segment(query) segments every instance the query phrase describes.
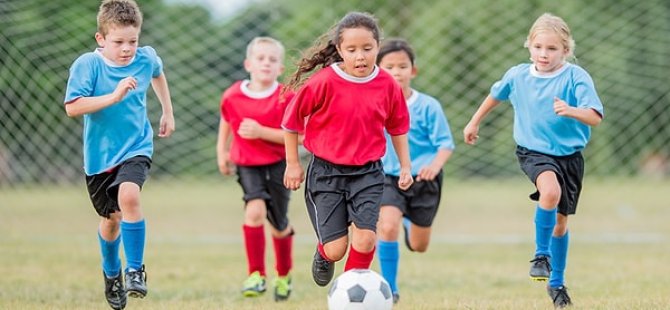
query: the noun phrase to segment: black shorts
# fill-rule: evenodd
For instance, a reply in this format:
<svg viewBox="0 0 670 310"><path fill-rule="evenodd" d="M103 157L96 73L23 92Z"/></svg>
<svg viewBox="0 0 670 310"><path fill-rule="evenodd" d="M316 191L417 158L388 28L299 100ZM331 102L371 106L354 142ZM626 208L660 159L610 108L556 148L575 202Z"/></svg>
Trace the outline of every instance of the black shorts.
<svg viewBox="0 0 670 310"><path fill-rule="evenodd" d="M516 154L521 168L531 181L535 184L538 176L545 171L552 171L556 174L561 187L561 196L558 208L558 212L564 215L575 214L582 187L582 183L584 171L584 161L581 152L577 152L567 156L553 156L544 154L529 150L517 145ZM531 200L538 201L540 196L539 192L536 191L530 195Z"/></svg>
<svg viewBox="0 0 670 310"><path fill-rule="evenodd" d="M273 164L257 166L237 166L237 170L238 182L242 187L244 194L243 199L245 203L255 199L261 199L265 201L267 212L267 218L270 224L280 232L287 228L289 223L287 214L290 195L290 191L283 185L283 177L286 167L286 162L283 160Z"/></svg>
<svg viewBox="0 0 670 310"><path fill-rule="evenodd" d="M120 211L118 203L118 188L121 183L126 182L131 182L137 184L141 189L148 175L151 165L151 159L145 156L135 156L124 161L110 171L90 176L86 176L87 187L90 198L97 213L103 217L109 218L110 214Z"/></svg>
<svg viewBox="0 0 670 310"><path fill-rule="evenodd" d="M384 174L381 161L371 162L362 166L353 166L337 165L314 156L311 161L307 170L305 184L305 198L309 216L320 243L326 243L347 235L349 225L353 222L358 228L371 230L376 232L376 227L384 185Z"/></svg>
<svg viewBox="0 0 670 310"><path fill-rule="evenodd" d="M413 223L422 227L430 227L437 213L441 197L442 181L442 170L440 173L431 181L422 181L416 182L406 191L401 190L398 185L398 181L399 177L387 175L385 178L384 189L381 206L392 206L396 207Z"/></svg>

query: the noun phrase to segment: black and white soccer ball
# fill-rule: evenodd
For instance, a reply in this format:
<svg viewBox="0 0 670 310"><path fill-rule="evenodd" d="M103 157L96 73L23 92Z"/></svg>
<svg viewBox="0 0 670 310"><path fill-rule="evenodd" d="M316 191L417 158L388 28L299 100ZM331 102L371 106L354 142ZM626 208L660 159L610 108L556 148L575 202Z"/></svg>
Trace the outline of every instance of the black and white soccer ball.
<svg viewBox="0 0 670 310"><path fill-rule="evenodd" d="M343 273L335 279L328 293L328 310L349 310L353 309L368 310L390 310L393 306L393 302L392 293L389 285L385 279L377 273L368 269L353 269Z"/></svg>

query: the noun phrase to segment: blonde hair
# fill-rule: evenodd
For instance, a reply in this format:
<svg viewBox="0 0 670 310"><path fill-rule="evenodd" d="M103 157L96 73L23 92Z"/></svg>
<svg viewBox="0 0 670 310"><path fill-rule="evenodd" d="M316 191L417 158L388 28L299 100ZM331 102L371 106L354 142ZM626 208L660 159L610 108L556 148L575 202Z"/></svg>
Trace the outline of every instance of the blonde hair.
<svg viewBox="0 0 670 310"><path fill-rule="evenodd" d="M572 37L571 32L566 22L561 18L549 13L545 13L538 17L537 19L531 27L524 45L525 49L529 47L531 42L539 32L543 32L547 31L555 33L559 37L564 48L569 49L565 58L575 60L574 52L575 48L575 42Z"/></svg>
<svg viewBox="0 0 670 310"><path fill-rule="evenodd" d="M100 6L97 16L97 24L98 30L104 37L108 32L110 27L114 25L117 26L132 26L140 29L143 19L142 14L137 4L134 0L104 0Z"/></svg>
<svg viewBox="0 0 670 310"><path fill-rule="evenodd" d="M283 44L278 40L271 37L265 36L259 36L261 37L256 37L249 42L247 46L246 53L246 58L250 58L252 53L253 47L258 44L261 43L268 43L276 45L279 48L280 52L280 59L283 59L285 51Z"/></svg>

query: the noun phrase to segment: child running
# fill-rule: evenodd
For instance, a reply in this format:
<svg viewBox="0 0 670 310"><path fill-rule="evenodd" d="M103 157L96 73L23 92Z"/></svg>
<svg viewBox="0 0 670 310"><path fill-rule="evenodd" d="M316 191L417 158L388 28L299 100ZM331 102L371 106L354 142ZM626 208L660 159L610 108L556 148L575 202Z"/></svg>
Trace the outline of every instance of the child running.
<svg viewBox="0 0 670 310"><path fill-rule="evenodd" d="M161 104L163 114L160 120L158 137L169 137L175 129L171 100L162 62L153 48L148 46L138 47L142 15L134 0L106 0L101 3L97 17L98 32L94 36L100 48L79 56L71 66L65 98L65 109L69 117L84 116L83 146L84 152L84 167L89 195L95 210L101 217L98 232L107 303L114 309L122 309L126 306L127 296L143 298L147 293L144 257L146 226L140 202L140 192L149 172L153 150L153 131L147 114L146 97L147 90L151 84ZM126 262L124 286L119 251L122 240Z"/></svg>
<svg viewBox="0 0 670 310"><path fill-rule="evenodd" d="M385 174L386 174L380 212L378 240L377 246L382 275L391 286L394 304L398 302L399 298L397 279L399 256L398 238L400 224L404 225L405 243L409 251L426 252L430 240L432 223L436 215L440 203L442 184L442 169L455 148L449 125L439 102L434 98L411 88L411 81L417 74L414 51L406 41L401 39L392 39L384 42L380 49L377 62L380 67L390 73L401 86L408 106L410 117L410 128L408 136L412 170L411 174L416 182L407 192L399 188L398 181L401 165L394 153L387 151L382 159ZM391 147L391 142L387 139L387 150Z"/></svg>
<svg viewBox="0 0 670 310"><path fill-rule="evenodd" d="M292 264L292 248L293 230L287 215L290 192L283 184L283 175L286 168L283 131L280 126L287 104L293 95L291 91L280 95L283 87L276 79L283 71L284 47L278 40L268 37L256 37L248 44L244 66L250 76L249 80L238 81L228 88L223 94L221 102L221 117L217 145L217 157L219 170L224 175L234 174L232 163L236 166L237 179L243 191L245 204L244 223L242 227L248 267L248 278L244 281L242 292L245 297L256 297L266 292L265 248L266 244L264 225L265 219L269 221L275 254L277 276L274 281L274 300L279 301L288 299L291 292L291 278L289 274Z"/></svg>
<svg viewBox="0 0 670 310"><path fill-rule="evenodd" d="M531 62L518 65L508 70L499 82L494 83L489 94L464 129L464 141L473 145L478 139L479 126L486 115L502 101L509 100L514 110L514 138L517 144L516 153L521 168L538 190L530 195L531 200L538 201L535 213L535 236L536 248L529 274L532 279L542 281L550 280L546 289L556 308L564 308L572 304L564 283L564 273L566 266L569 239L568 226L568 216L575 214L582 186L584 163L582 152L591 137L591 126L599 125L603 117L603 106L590 76L584 69L566 61L573 56L575 45L567 24L559 17L546 13L538 18L530 29L525 45L529 49Z"/></svg>
<svg viewBox="0 0 670 310"><path fill-rule="evenodd" d="M384 184L384 175L381 160L386 148L384 129L389 133L400 163L398 185L403 190L409 188L412 182L407 136L409 128L409 115L401 87L390 75L375 65L379 50L380 30L374 17L366 13L350 12L321 37L300 62L288 85L289 90L301 87L287 109L282 123L285 133L287 166L284 178L284 185L291 190L299 189L305 174L298 158L298 132L305 132L304 145L313 155L306 173L305 197L308 212L317 236L318 242L312 266L313 280L320 286L327 286L334 274L334 263L342 259L349 248L349 254L343 270L369 268L375 252L376 230ZM304 75L320 67L303 85ZM351 244L348 236L351 227Z"/></svg>

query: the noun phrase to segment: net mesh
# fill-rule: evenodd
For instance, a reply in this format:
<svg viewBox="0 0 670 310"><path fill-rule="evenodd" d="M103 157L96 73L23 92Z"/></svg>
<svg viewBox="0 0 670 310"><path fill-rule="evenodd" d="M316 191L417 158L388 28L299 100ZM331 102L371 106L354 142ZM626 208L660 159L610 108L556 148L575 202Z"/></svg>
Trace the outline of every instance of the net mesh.
<svg viewBox="0 0 670 310"><path fill-rule="evenodd" d="M513 150L511 106L505 105L493 110L482 126L477 147L466 146L462 139L462 129L496 80L511 66L529 60L523 45L528 29L536 17L547 11L563 17L570 25L576 44L577 62L591 74L605 107L606 118L602 124L594 129L591 142L585 153L588 173L601 176L669 175L668 158L670 151L670 73L670 1L607 0L550 2L506 0L496 1L403 1L399 0L337 1L288 0L272 1L212 1L209 6L173 0L167 2L148 0L139 2L144 14L141 45L152 45L163 59L173 99L177 130L170 139L156 139L152 177L162 179L199 179L218 176L215 157L215 144L219 118L218 107L221 92L236 80L247 78L242 65L247 42L255 36L268 35L280 39L287 48L286 73L292 72L300 53L348 11L354 10L371 12L377 17L386 37L407 38L416 50L419 75L413 82L414 88L438 98L449 120L457 147L446 168L447 175L459 178L520 176ZM82 180L82 120L67 118L62 105L69 66L76 57L95 48L97 1L1 0L0 10L0 186L41 183L67 183ZM160 116L160 104L150 91L148 104L150 117L155 127Z"/></svg>

